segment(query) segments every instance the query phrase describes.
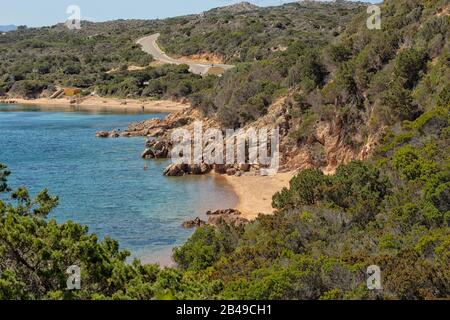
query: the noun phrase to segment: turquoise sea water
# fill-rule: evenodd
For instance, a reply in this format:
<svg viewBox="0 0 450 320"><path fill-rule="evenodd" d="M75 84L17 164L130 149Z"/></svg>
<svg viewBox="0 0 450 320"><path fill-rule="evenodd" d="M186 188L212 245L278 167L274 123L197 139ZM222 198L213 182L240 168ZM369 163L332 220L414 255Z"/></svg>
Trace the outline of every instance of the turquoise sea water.
<svg viewBox="0 0 450 320"><path fill-rule="evenodd" d="M51 110L43 108L0 105L0 162L7 164L13 173L9 181L12 187L27 186L33 194L45 188L60 198L60 206L49 216L60 222L71 220L86 226L100 237L109 236L119 241L121 248L131 251L132 255L146 262L166 262L172 248L183 243L193 231L181 229L182 222L203 215L207 210L233 207L236 199L230 188L222 180L209 176L199 177L169 178L162 176L163 169L168 165L168 161L146 161L139 158L144 146L144 138L99 139L94 136L97 130L125 129L130 122L156 117L163 118L165 114L117 114L105 112L95 114L70 110Z"/></svg>

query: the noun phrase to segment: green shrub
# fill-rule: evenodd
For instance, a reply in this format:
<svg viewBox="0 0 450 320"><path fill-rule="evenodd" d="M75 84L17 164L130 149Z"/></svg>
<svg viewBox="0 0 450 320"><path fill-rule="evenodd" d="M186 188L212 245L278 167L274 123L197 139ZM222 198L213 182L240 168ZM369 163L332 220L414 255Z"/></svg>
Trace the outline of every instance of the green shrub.
<svg viewBox="0 0 450 320"><path fill-rule="evenodd" d="M409 145L407 145L397 150L394 156L393 160L393 164L396 170L398 170L406 179L414 181L417 180L425 180L433 174L437 172L438 168L437 164L431 161L429 161L423 158L418 151L418 150Z"/></svg>

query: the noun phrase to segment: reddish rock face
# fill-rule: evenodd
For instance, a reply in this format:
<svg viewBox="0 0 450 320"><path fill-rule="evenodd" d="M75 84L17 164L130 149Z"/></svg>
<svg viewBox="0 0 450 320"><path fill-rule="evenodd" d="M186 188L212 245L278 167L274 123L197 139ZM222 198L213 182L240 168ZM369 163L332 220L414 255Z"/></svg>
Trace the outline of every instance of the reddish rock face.
<svg viewBox="0 0 450 320"><path fill-rule="evenodd" d="M101 138L116 138L120 136L120 134L116 131L115 130L110 132L106 131L101 131L96 133L96 137Z"/></svg>
<svg viewBox="0 0 450 320"><path fill-rule="evenodd" d="M216 225L221 222L238 226L246 224L250 221L240 216L243 214L239 211L234 209L227 209L225 210L209 211L206 213L208 217L208 224Z"/></svg>
<svg viewBox="0 0 450 320"><path fill-rule="evenodd" d="M203 175L208 173L212 170L211 166L210 166L206 164L199 164L201 165L195 164L190 165L186 164L171 164L165 169L164 174L166 176L174 176L195 175Z"/></svg>

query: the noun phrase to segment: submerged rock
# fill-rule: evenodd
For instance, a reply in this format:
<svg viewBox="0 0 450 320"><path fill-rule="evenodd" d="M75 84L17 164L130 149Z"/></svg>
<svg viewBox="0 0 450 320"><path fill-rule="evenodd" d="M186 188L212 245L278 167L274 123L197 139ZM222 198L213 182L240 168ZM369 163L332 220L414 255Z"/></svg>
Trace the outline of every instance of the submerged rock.
<svg viewBox="0 0 450 320"><path fill-rule="evenodd" d="M164 140L151 140L146 143L146 148L142 154L141 157L145 159L162 159L167 158L169 157L170 147L170 142L168 142Z"/></svg>
<svg viewBox="0 0 450 320"><path fill-rule="evenodd" d="M183 223L182 226L183 228L188 229L200 227L206 224L206 222L202 220L198 217L193 220L189 220Z"/></svg>

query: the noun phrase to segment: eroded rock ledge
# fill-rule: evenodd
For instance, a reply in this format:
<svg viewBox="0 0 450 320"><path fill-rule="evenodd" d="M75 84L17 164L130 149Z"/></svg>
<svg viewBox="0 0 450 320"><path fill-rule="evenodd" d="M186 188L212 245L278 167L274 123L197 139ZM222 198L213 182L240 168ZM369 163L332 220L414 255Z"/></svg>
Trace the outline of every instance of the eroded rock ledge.
<svg viewBox="0 0 450 320"><path fill-rule="evenodd" d="M243 128L243 132L250 128L259 129L264 128L268 129L279 128L280 140L280 172L300 170L311 168L319 168L327 174L333 173L339 165L348 163L353 160L363 160L370 156L383 133L383 128L366 136L359 133L353 135L354 140L359 142L354 146L349 146L345 141L346 133L338 116L331 119L318 119L312 126L309 132L300 139L295 139L292 134L298 131L304 119L298 118L293 118L290 114L285 98L280 98L270 106L267 114ZM171 136L174 129L185 129L192 132L196 121L201 121L203 130L213 129L225 129L213 118L209 118L202 115L201 111L195 108L191 108L170 114L166 119L152 119L136 123L131 123L125 131L114 130L107 132L98 132L97 136L103 138L132 137L139 136L148 137L142 156L145 159L164 159L169 158L173 146ZM218 174L241 175L254 172L256 175L260 167L252 165L246 165L242 167L238 165L222 165L194 164L190 165L180 164L171 164L163 173L168 176L203 175L213 171Z"/></svg>
<svg viewBox="0 0 450 320"><path fill-rule="evenodd" d="M120 130L104 131L97 132L97 137L107 138L110 137L147 137L155 139L161 137L165 137L170 138L169 132L172 129L183 127L188 125L197 120L201 120L202 118L199 111L193 108L189 108L184 110L170 114L164 119L151 119L138 122L130 123L127 129L121 132Z"/></svg>

